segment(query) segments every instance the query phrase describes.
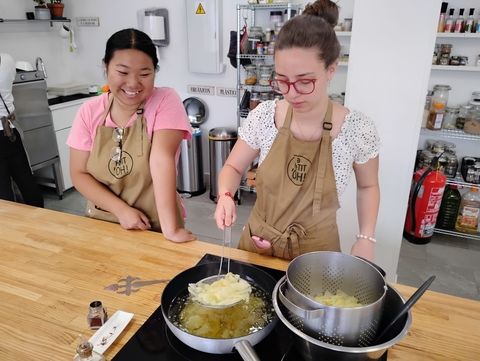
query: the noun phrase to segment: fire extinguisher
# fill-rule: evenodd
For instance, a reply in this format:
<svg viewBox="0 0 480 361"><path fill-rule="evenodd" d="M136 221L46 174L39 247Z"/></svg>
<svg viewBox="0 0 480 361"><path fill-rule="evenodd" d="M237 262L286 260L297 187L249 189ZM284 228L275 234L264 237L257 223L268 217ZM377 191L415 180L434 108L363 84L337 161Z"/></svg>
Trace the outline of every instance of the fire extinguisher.
<svg viewBox="0 0 480 361"><path fill-rule="evenodd" d="M446 183L446 177L439 168L439 159L441 154L433 159L432 165L427 168L420 169L414 174L412 184L403 235L409 242L417 244L425 244L431 241L435 225Z"/></svg>

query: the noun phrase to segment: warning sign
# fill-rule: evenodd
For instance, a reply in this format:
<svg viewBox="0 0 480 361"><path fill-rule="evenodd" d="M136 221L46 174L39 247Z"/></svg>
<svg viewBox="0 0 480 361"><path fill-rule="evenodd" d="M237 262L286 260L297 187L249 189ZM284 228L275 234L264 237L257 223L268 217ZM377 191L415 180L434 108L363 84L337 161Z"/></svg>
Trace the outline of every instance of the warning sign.
<svg viewBox="0 0 480 361"><path fill-rule="evenodd" d="M203 3L199 3L197 8L196 10L196 14L199 15L205 15L206 13L203 5L201 4Z"/></svg>

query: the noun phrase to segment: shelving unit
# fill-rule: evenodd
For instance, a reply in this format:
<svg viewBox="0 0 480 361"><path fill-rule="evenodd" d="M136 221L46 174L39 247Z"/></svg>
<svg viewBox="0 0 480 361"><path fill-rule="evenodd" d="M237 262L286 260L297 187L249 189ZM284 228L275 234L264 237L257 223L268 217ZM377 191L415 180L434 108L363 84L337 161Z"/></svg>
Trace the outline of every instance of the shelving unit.
<svg viewBox="0 0 480 361"><path fill-rule="evenodd" d="M273 11L277 10L286 11L287 19L290 19L292 10L298 10L300 5L287 2L283 3L265 4L237 4L237 55L236 53L237 68L237 127L241 126L241 120L247 117L248 111L240 108L240 103L245 90L252 91L266 92L271 91L271 87L264 85L248 85L242 84L241 74L242 68L240 61L242 59L249 59L253 61L263 61L268 64L273 64L273 55L267 54L263 55L255 54L240 54L240 33L243 22L242 12L247 12L249 16L250 22L247 26L253 26L257 25L255 17L257 11ZM245 180L242 180L237 196L239 204L241 203L241 191L255 192L255 188L247 186ZM348 36L346 31L344 36Z"/></svg>
<svg viewBox="0 0 480 361"><path fill-rule="evenodd" d="M480 66L476 66L477 56L480 52L480 33L437 33L437 44L450 43L453 45L452 55L465 55L469 56L469 61L468 66L432 65L431 70L431 75L432 79L431 84L448 84L452 86L456 92L453 97L450 93L449 105L456 105L470 100L465 95L477 90L476 86L480 81ZM464 156L480 156L480 135L469 134L461 130L448 130L450 129L432 130L422 128L420 134L422 139L447 139L455 143L457 147L457 155L460 160ZM455 230L448 230L435 228L434 232L438 234L443 234L456 237L469 239L480 240L480 233L473 234L460 232ZM447 184L456 185L462 188L475 188L480 189L480 185L465 182L459 173L454 179L447 178ZM460 4L454 1L450 4L453 8L466 7L464 8L476 7L473 1L469 4L464 3Z"/></svg>

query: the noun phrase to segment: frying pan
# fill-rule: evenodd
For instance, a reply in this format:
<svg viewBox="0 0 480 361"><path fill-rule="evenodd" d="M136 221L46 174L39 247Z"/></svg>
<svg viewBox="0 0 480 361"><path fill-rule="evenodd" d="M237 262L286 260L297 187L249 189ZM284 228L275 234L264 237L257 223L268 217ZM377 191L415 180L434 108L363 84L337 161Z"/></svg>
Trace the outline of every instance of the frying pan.
<svg viewBox="0 0 480 361"><path fill-rule="evenodd" d="M253 347L267 336L274 328L278 320L276 314L273 315L271 321L264 327L245 336L234 338L217 339L204 337L193 335L181 329L175 325L174 319L181 310L171 306L176 298L184 296L188 293L188 284L197 282L206 277L218 274L219 267L219 263L215 262L196 266L188 269L173 278L166 286L161 297L162 313L168 327L175 336L186 345L197 350L214 354L221 354L232 353L236 349L244 361L260 361L253 348ZM239 275L253 285L261 289L266 293L267 297L265 301L270 303L266 308L272 308L272 296L276 283L275 279L261 269L251 265L239 263L232 263L230 266L230 271Z"/></svg>

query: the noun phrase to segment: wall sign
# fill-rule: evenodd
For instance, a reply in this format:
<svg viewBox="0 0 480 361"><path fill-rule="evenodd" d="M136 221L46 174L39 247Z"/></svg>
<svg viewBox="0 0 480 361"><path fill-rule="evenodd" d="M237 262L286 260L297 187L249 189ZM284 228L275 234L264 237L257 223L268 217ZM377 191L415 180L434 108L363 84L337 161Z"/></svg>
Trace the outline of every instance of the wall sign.
<svg viewBox="0 0 480 361"><path fill-rule="evenodd" d="M188 93L194 94L205 95L215 95L215 88L214 86L196 85L188 85L187 89Z"/></svg>

